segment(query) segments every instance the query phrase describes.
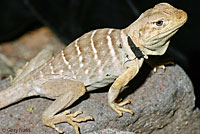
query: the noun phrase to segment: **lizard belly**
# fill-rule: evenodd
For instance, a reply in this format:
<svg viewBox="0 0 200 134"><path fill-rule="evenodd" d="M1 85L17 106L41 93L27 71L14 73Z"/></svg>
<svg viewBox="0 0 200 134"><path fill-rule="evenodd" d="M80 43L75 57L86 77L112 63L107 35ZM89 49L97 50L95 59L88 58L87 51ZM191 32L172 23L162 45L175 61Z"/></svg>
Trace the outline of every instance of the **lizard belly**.
<svg viewBox="0 0 200 134"><path fill-rule="evenodd" d="M88 68L89 72L93 72L92 73L88 73L88 75L85 75L85 73L81 73L77 76L77 80L82 81L86 87L87 90L89 91L104 87L108 85L109 85L114 82L117 77L122 74L125 70L124 66L120 64L113 64L112 62L108 61L108 63L103 67L97 68L99 67L93 68L90 67ZM98 71L95 71L96 70Z"/></svg>
<svg viewBox="0 0 200 134"><path fill-rule="evenodd" d="M99 88L105 87L105 86L109 85L114 82L117 77L118 76L110 76L108 77L103 79L99 81L94 82L88 85L86 85L86 89L87 91L91 91L95 90Z"/></svg>
<svg viewBox="0 0 200 134"><path fill-rule="evenodd" d="M130 67L133 66L137 66L139 71L139 69L142 65L144 60L143 58L139 60L138 61L134 60L127 62L123 65L117 64L109 64L106 66L105 67L101 73L96 73L90 76L86 77L82 77L83 79L79 81L82 81L86 87L87 91L90 91L107 86L113 83L118 76L119 76L126 71L125 65L126 66ZM84 74L83 76L85 76Z"/></svg>

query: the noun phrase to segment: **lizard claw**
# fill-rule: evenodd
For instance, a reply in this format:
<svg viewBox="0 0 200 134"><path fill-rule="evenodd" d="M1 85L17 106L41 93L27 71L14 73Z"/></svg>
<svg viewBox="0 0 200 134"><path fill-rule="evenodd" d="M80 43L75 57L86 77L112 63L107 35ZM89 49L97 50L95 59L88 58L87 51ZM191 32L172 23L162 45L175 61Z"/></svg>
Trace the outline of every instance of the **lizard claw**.
<svg viewBox="0 0 200 134"><path fill-rule="evenodd" d="M58 133L62 133L64 132L60 130L53 124L49 126L51 127L57 131Z"/></svg>
<svg viewBox="0 0 200 134"><path fill-rule="evenodd" d="M129 100L127 100L118 104L113 102L114 103L110 103L111 108L117 112L120 118L123 114L122 111L127 112L131 114L135 114L134 113L132 110L121 107L127 104L130 104L132 102Z"/></svg>

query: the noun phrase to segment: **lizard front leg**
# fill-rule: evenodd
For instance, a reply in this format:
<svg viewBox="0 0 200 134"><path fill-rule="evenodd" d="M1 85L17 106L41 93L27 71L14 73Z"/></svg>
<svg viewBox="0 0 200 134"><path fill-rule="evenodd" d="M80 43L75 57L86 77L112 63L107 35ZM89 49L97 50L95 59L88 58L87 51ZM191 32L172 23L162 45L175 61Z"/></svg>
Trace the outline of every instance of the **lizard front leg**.
<svg viewBox="0 0 200 134"><path fill-rule="evenodd" d="M129 100L122 102L118 104L116 102L116 98L117 98L119 94L121 89L136 75L138 71L138 67L137 66L133 66L129 68L122 74L117 78L110 88L108 94L108 102L112 109L116 111L119 115L120 116L122 116L122 112L120 111L128 112L132 114L135 113L132 110L123 108L122 106L127 104L131 102Z"/></svg>
<svg viewBox="0 0 200 134"><path fill-rule="evenodd" d="M150 58L145 60L145 61L149 66L153 68L153 71L154 73L157 72L158 69L162 69L165 70L167 65L174 65L174 59L171 57L167 55L163 56L151 57L148 57Z"/></svg>

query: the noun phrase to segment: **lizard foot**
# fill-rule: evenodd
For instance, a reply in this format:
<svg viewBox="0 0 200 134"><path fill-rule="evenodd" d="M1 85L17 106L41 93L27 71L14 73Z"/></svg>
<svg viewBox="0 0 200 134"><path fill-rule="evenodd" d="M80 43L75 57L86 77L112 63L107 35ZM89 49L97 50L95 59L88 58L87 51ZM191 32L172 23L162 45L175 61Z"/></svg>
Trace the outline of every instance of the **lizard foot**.
<svg viewBox="0 0 200 134"><path fill-rule="evenodd" d="M119 115L120 118L123 114L122 111L127 112L131 114L135 114L134 113L132 110L121 107L127 104L130 104L132 102L129 100L127 100L118 104L114 102L112 103L110 103L111 108L116 111Z"/></svg>
<svg viewBox="0 0 200 134"><path fill-rule="evenodd" d="M79 126L75 123L73 122L82 122L90 120L94 120L92 116L88 116L80 118L75 118L79 115L82 114L82 111L79 110L74 113L72 113L68 110L64 111L64 112L54 116L53 117L48 119L45 121L43 121L44 123L45 124L50 127L51 127L57 131L57 132L62 133L64 132L60 130L54 125L62 122L66 122L73 126L76 132L76 134L80 134L79 130Z"/></svg>
<svg viewBox="0 0 200 134"><path fill-rule="evenodd" d="M159 68L163 69L164 71L166 69L165 65L161 65L157 66L153 68L153 72L156 73Z"/></svg>

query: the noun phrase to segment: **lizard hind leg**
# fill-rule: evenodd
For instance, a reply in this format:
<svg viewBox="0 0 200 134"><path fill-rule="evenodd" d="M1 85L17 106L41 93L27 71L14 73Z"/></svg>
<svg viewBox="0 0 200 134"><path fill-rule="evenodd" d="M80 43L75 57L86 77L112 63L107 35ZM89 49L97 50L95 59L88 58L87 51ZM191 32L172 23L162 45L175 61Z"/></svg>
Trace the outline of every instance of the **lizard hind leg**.
<svg viewBox="0 0 200 134"><path fill-rule="evenodd" d="M53 57L53 50L52 52L51 48L46 47L48 48L44 49L40 52L32 59L24 65L22 69L18 69L16 75L17 76L13 79L14 78L10 77L12 84L16 83L22 79L32 71L36 69L40 66L47 62L49 60Z"/></svg>
<svg viewBox="0 0 200 134"><path fill-rule="evenodd" d="M72 114L70 110L65 110L64 112L58 113L72 104L80 97L84 94L85 94L86 90L84 84L80 82L66 79L57 79L53 80L50 80L42 86L43 89L47 88L53 91L54 89L54 92L52 92L52 96L54 94L58 95L57 99L45 110L42 116L42 120L44 124L56 130L57 132L62 133L64 132L60 130L55 126L55 125L59 123L67 123L73 126L76 132L76 134L79 134L79 128L77 124L74 122L81 122L90 120L94 120L92 116L88 116L80 118L75 118L83 112L79 110ZM48 95L51 94L49 91Z"/></svg>

